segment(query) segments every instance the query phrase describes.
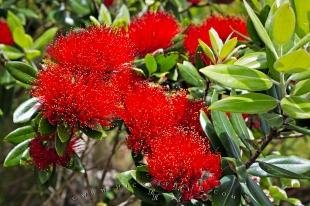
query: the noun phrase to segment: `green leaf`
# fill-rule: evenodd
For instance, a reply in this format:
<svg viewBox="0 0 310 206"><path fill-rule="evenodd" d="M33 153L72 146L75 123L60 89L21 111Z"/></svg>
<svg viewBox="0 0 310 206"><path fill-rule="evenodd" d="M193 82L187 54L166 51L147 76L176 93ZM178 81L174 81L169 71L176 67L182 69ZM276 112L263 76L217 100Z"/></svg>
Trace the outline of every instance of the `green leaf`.
<svg viewBox="0 0 310 206"><path fill-rule="evenodd" d="M31 36L25 33L24 30L20 28L16 28L13 32L13 38L15 43L21 47L25 49L26 48L31 48L33 44L33 40Z"/></svg>
<svg viewBox="0 0 310 206"><path fill-rule="evenodd" d="M274 165L269 163L259 161L258 163L261 169L262 169L268 173L273 175L277 177L289 178L300 179L309 179L310 177L308 176L301 175L280 167Z"/></svg>
<svg viewBox="0 0 310 206"><path fill-rule="evenodd" d="M87 1L79 0L69 0L70 8L77 14L79 15L77 16L81 16L81 17L86 15L90 13L90 7Z"/></svg>
<svg viewBox="0 0 310 206"><path fill-rule="evenodd" d="M62 142L59 137L60 136L57 136L55 142L55 148L56 152L59 156L63 156L66 150L68 143L69 142Z"/></svg>
<svg viewBox="0 0 310 206"><path fill-rule="evenodd" d="M112 25L114 27L121 27L128 26L130 22L130 15L128 9L125 5L121 5L123 6L121 7L119 12L115 18Z"/></svg>
<svg viewBox="0 0 310 206"><path fill-rule="evenodd" d="M267 60L266 53L264 52L252 52L254 53L250 53L246 54L240 58L236 61L233 63L236 65L247 67L253 69L263 69L267 68Z"/></svg>
<svg viewBox="0 0 310 206"><path fill-rule="evenodd" d="M151 54L147 54L144 59L146 65L147 71L148 69L149 75L150 75L157 71L157 64L155 59Z"/></svg>
<svg viewBox="0 0 310 206"><path fill-rule="evenodd" d="M28 122L39 109L41 104L39 103L37 98L32 98L24 102L14 111L13 116L13 122L16 123L23 123Z"/></svg>
<svg viewBox="0 0 310 206"><path fill-rule="evenodd" d="M266 112L271 110L277 106L277 100L270 96L264 94L256 93L246 93L248 94L236 95L227 97L212 104L209 108L209 110L215 110L228 112L243 113L253 114L262 113Z"/></svg>
<svg viewBox="0 0 310 206"><path fill-rule="evenodd" d="M57 134L62 143L66 142L70 139L71 135L71 132L70 127L65 124L58 124L57 127Z"/></svg>
<svg viewBox="0 0 310 206"><path fill-rule="evenodd" d="M79 158L77 154L73 154L73 155L69 163L66 167L69 169L74 170L72 171L77 171L83 173L85 173L85 169L82 163L80 158Z"/></svg>
<svg viewBox="0 0 310 206"><path fill-rule="evenodd" d="M211 48L205 43L200 39L198 39L199 44L204 53L204 55L205 53L210 60L211 60L211 62L215 64L216 62L215 56Z"/></svg>
<svg viewBox="0 0 310 206"><path fill-rule="evenodd" d="M289 3L285 3L280 6L276 11L273 17L271 29L271 35L272 39L276 44L281 45L286 44L292 37L294 33L295 29L295 15L293 10L290 6Z"/></svg>
<svg viewBox="0 0 310 206"><path fill-rule="evenodd" d="M286 97L281 100L281 106L284 112L290 116L291 117L297 119L309 119L310 117L310 100L297 96L292 96L290 97Z"/></svg>
<svg viewBox="0 0 310 206"><path fill-rule="evenodd" d="M306 80L301 81L297 83L294 87L293 92L292 90L292 95L296 96L300 96L306 94L310 92L310 79L306 79Z"/></svg>
<svg viewBox="0 0 310 206"><path fill-rule="evenodd" d="M0 45L0 49L1 49L8 59L13 60L19 59L20 58L24 56L24 53L17 49L17 48L6 45Z"/></svg>
<svg viewBox="0 0 310 206"><path fill-rule="evenodd" d="M3 112L0 108L0 118L3 114Z"/></svg>
<svg viewBox="0 0 310 206"><path fill-rule="evenodd" d="M110 26L112 24L112 20L111 15L109 11L105 5L103 4L101 4L99 11L98 19L100 23L104 24L105 25Z"/></svg>
<svg viewBox="0 0 310 206"><path fill-rule="evenodd" d="M52 175L53 169L54 168L50 167L47 169L43 170L39 170L38 173L38 177L41 184L45 184L50 178Z"/></svg>
<svg viewBox="0 0 310 206"><path fill-rule="evenodd" d="M221 50L223 46L223 43L218 34L212 27L209 31L209 35L213 51L214 51L217 56L219 56Z"/></svg>
<svg viewBox="0 0 310 206"><path fill-rule="evenodd" d="M32 60L40 56L41 55L41 51L40 50L32 49L25 49L26 58L29 60Z"/></svg>
<svg viewBox="0 0 310 206"><path fill-rule="evenodd" d="M274 67L277 71L285 73L291 73L302 72L308 70L310 67L310 55L306 50L302 49L300 49L282 56L275 62Z"/></svg>
<svg viewBox="0 0 310 206"><path fill-rule="evenodd" d="M235 113L231 113L230 120L234 129L244 144L249 150L253 149L253 147L246 141L251 139L250 135L249 130L242 115L242 114Z"/></svg>
<svg viewBox="0 0 310 206"><path fill-rule="evenodd" d="M25 126L18 128L10 133L5 137L4 136L4 140L9 142L13 144L17 144L28 139L33 138L34 138L36 134L35 133L34 128L33 130L32 126L28 125L29 126Z"/></svg>
<svg viewBox="0 0 310 206"><path fill-rule="evenodd" d="M282 189L277 186L271 186L268 188L270 196L274 198L276 200L286 200L288 198L286 193L285 190Z"/></svg>
<svg viewBox="0 0 310 206"><path fill-rule="evenodd" d="M42 135L47 135L55 131L55 126L51 125L48 121L48 120L43 117L42 117L39 123L38 130Z"/></svg>
<svg viewBox="0 0 310 206"><path fill-rule="evenodd" d="M270 50L276 59L278 57L277 53L271 40L268 34L263 25L253 10L247 2L246 0L243 0L245 8L258 34L261 39Z"/></svg>
<svg viewBox="0 0 310 206"><path fill-rule="evenodd" d="M177 64L180 72L180 74L185 81L187 83L193 86L199 87L203 87L205 84L204 80L200 75L196 68L189 62L188 61L184 61L183 64Z"/></svg>
<svg viewBox="0 0 310 206"><path fill-rule="evenodd" d="M24 141L15 146L8 154L5 159L3 164L5 168L6 167L9 167L19 165L20 161L21 158L23 153L28 147L29 143L31 140L32 139L28 139Z"/></svg>
<svg viewBox="0 0 310 206"><path fill-rule="evenodd" d="M269 125L270 126L274 128L278 128L282 126L284 121L283 116L275 113L262 113L264 114L260 114L260 117L264 119Z"/></svg>
<svg viewBox="0 0 310 206"><path fill-rule="evenodd" d="M103 129L99 124L96 128L82 128L83 133L88 136L88 137L93 138L97 140L101 140L107 136L107 135Z"/></svg>
<svg viewBox="0 0 310 206"><path fill-rule="evenodd" d="M125 187L129 192L133 193L134 191L133 187L129 184L129 180L132 179L131 173L135 170L130 170L125 172L120 173L117 175L117 179L123 187Z"/></svg>
<svg viewBox="0 0 310 206"><path fill-rule="evenodd" d="M233 51L236 46L238 42L238 41L237 37L233 37L235 38L230 39L226 42L225 43L222 48L220 52L219 57L222 61L223 60Z"/></svg>
<svg viewBox="0 0 310 206"><path fill-rule="evenodd" d="M307 70L303 72L292 74L287 81L299 81L310 78L310 69Z"/></svg>
<svg viewBox="0 0 310 206"><path fill-rule="evenodd" d="M58 30L58 28L54 27L51 28L47 30L34 41L32 48L37 49L42 49L49 43L53 40Z"/></svg>
<svg viewBox="0 0 310 206"><path fill-rule="evenodd" d="M222 144L229 156L236 157L234 158L240 159L240 150L239 146L240 144L240 140L237 135L232 126L227 116L224 112L212 111L211 112L211 116L213 123L214 129ZM213 103L217 100L217 96L218 96L216 92L214 92L212 98L212 103Z"/></svg>
<svg viewBox="0 0 310 206"><path fill-rule="evenodd" d="M179 57L178 53L174 53L172 52L167 55L161 54L156 55L156 60L159 66L159 69L161 73L165 72L169 72L177 63Z"/></svg>
<svg viewBox="0 0 310 206"><path fill-rule="evenodd" d="M309 33L306 35L295 44L293 45L295 46L291 47L289 51L287 52L289 53L303 47L304 45L310 42L310 33Z"/></svg>
<svg viewBox="0 0 310 206"><path fill-rule="evenodd" d="M221 180L221 185L217 188L214 191L212 197L212 206L239 206L241 203L241 186L237 179L234 175L227 175L229 176L224 176Z"/></svg>
<svg viewBox="0 0 310 206"><path fill-rule="evenodd" d="M231 65L220 64L216 65L211 65L201 69L199 71L209 78L227 87L237 89L242 89L252 91L258 91L270 89L273 83L271 79L265 74L257 70L241 66L235 65Z"/></svg>
<svg viewBox="0 0 310 206"><path fill-rule="evenodd" d="M100 22L93 16L90 16L89 18L92 24L96 26L100 26Z"/></svg>
<svg viewBox="0 0 310 206"><path fill-rule="evenodd" d="M297 26L296 30L298 35L301 37L309 33L310 25L309 15L310 11L310 4L309 4L304 0L293 0L292 3L293 1L296 17L296 22Z"/></svg>
<svg viewBox="0 0 310 206"><path fill-rule="evenodd" d="M17 80L25 84L31 85L35 80L37 72L33 67L25 63L16 61L10 61L6 63L5 66L8 72Z"/></svg>
<svg viewBox="0 0 310 206"><path fill-rule="evenodd" d="M10 11L8 11L7 16L7 22L9 26L11 32L15 32L13 31L18 28L23 30L23 26L21 21L15 14Z"/></svg>
<svg viewBox="0 0 310 206"><path fill-rule="evenodd" d="M270 164L278 168L280 168L288 171L292 173L297 174L300 176L305 176L306 174L310 174L310 160L308 160L295 156L277 156L274 155L270 156L266 156L268 157L258 159L259 162L262 162ZM276 174L270 173L266 170L266 171L263 170L258 163L255 163L251 165L251 167L246 171L251 174L255 176L266 177L276 177Z"/></svg>
<svg viewBox="0 0 310 206"><path fill-rule="evenodd" d="M257 183L256 183L252 180L250 176L249 175L246 179L246 185L250 192L257 202L261 205L268 206L272 206L272 204L268 198L266 196L262 190Z"/></svg>

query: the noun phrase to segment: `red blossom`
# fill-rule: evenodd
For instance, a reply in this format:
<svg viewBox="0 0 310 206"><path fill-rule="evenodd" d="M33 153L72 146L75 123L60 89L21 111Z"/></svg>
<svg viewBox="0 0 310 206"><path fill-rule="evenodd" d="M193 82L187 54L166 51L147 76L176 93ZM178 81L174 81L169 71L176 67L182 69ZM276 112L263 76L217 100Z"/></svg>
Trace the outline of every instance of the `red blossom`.
<svg viewBox="0 0 310 206"><path fill-rule="evenodd" d="M122 96L127 90L130 77L131 74L127 72L129 70L119 71L105 79L98 78L96 74L83 76L75 75L69 70L60 66L53 65L41 71L33 88L32 95L39 98L42 104L42 110L43 114L52 124L56 124L60 122L65 121L72 126L85 126L92 127L97 124L108 125L113 118L115 118L118 111L121 108Z"/></svg>
<svg viewBox="0 0 310 206"><path fill-rule="evenodd" d="M87 73L98 72L109 72L117 70L121 70L125 67L128 67L134 59L133 48L128 37L127 38L123 31L113 29L105 27L88 27L90 28L72 32L65 36L59 37L48 49L48 55L56 62L77 72Z"/></svg>
<svg viewBox="0 0 310 206"><path fill-rule="evenodd" d="M15 44L14 43L13 39L12 34L8 25L6 21L0 19L0 44L11 45Z"/></svg>
<svg viewBox="0 0 310 206"><path fill-rule="evenodd" d="M76 138L72 138L69 142L64 152L63 156L59 156L56 151L54 147L55 143L55 136L51 135L52 136L38 136L32 140L31 140L29 148L29 152L31 157L34 164L39 170L43 170L48 168L50 166L59 165L63 166L67 166L72 156L76 151L78 146L77 145L77 140Z"/></svg>
<svg viewBox="0 0 310 206"><path fill-rule="evenodd" d="M114 2L114 0L103 0L103 3L108 7L112 6Z"/></svg>
<svg viewBox="0 0 310 206"><path fill-rule="evenodd" d="M222 40L226 40L231 33L233 37L237 37L240 41L244 40L244 36L248 36L247 29L247 25L245 20L240 17L226 16L213 15L215 16L211 16L204 21L202 25L198 26L194 25L190 25L187 29L185 33L184 45L185 49L189 52L190 55L194 55L198 46L198 40L200 39L210 46L211 45L208 31L212 28L216 30Z"/></svg>
<svg viewBox="0 0 310 206"><path fill-rule="evenodd" d="M151 151L146 158L150 175L151 175L153 184L160 186L166 191L179 190L183 200L189 200L192 198L200 198L210 190L219 185L219 181L221 174L220 155L210 153L208 142L203 138L192 132L187 132L180 130L173 130L169 132L161 133L160 136L151 140Z"/></svg>
<svg viewBox="0 0 310 206"><path fill-rule="evenodd" d="M151 53L159 49L165 49L172 45L172 40L176 35L179 31L179 27L177 22L175 18L171 15L165 12L159 12L155 13L149 12L142 16L135 19L132 22L129 26L129 34L130 38L135 46L136 52L137 55L142 56L146 55L147 53Z"/></svg>

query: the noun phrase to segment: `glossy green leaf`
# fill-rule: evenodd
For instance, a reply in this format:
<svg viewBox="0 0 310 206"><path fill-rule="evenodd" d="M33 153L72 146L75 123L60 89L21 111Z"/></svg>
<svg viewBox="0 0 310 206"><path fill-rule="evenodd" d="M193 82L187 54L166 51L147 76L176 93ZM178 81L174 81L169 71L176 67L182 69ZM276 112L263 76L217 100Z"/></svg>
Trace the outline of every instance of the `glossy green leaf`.
<svg viewBox="0 0 310 206"><path fill-rule="evenodd" d="M283 116L275 113L263 113L259 115L261 116L260 117L264 119L269 125L270 126L274 128L278 128L282 126L284 122Z"/></svg>
<svg viewBox="0 0 310 206"><path fill-rule="evenodd" d="M53 40L58 30L58 28L54 27L51 28L47 30L36 39L33 44L32 48L37 49L42 49Z"/></svg>
<svg viewBox="0 0 310 206"><path fill-rule="evenodd" d="M71 131L70 127L64 124L58 124L57 127L57 134L59 138L62 143L66 142L70 139L71 135Z"/></svg>
<svg viewBox="0 0 310 206"><path fill-rule="evenodd" d="M20 58L24 56L24 53L19 50L16 48L11 46L5 45L0 45L0 48L8 59L13 60L19 59Z"/></svg>
<svg viewBox="0 0 310 206"><path fill-rule="evenodd" d="M257 33L261 39L270 50L274 56L275 57L277 58L278 56L273 44L268 34L263 25L253 10L247 2L246 0L243 0L245 8L257 32Z"/></svg>
<svg viewBox="0 0 310 206"><path fill-rule="evenodd" d="M80 158L79 158L77 154L73 154L73 155L69 163L66 167L67 168L72 170L75 171L83 173L85 173L85 169Z"/></svg>
<svg viewBox="0 0 310 206"><path fill-rule="evenodd" d="M204 80L200 75L196 68L189 62L188 61L184 61L183 64L179 64L178 62L178 66L180 73L180 74L185 81L187 83L193 86L199 87L203 87L205 84Z"/></svg>
<svg viewBox="0 0 310 206"><path fill-rule="evenodd" d="M13 144L17 144L31 138L34 138L36 134L32 126L28 125L29 126L24 126L16 129L10 133L5 137L4 136L4 140L9 142Z"/></svg>
<svg viewBox="0 0 310 206"><path fill-rule="evenodd" d="M228 112L243 113L254 114L266 112L271 110L277 106L277 100L270 96L264 94L256 93L246 93L248 94L236 95L227 97L212 104L209 108L209 110L215 110Z"/></svg>
<svg viewBox="0 0 310 206"><path fill-rule="evenodd" d="M310 69L310 55L306 50L302 49L300 49L282 56L275 62L274 67L277 71L285 73L290 73L303 72L309 69Z"/></svg>
<svg viewBox="0 0 310 206"><path fill-rule="evenodd" d="M218 34L212 27L209 31L209 35L213 51L214 51L217 56L219 56L221 50L223 46L223 43Z"/></svg>
<svg viewBox="0 0 310 206"><path fill-rule="evenodd" d="M47 135L55 131L55 126L51 125L48 121L48 120L43 117L42 117L39 123L38 130L42 135Z"/></svg>
<svg viewBox="0 0 310 206"><path fill-rule="evenodd" d="M33 44L33 40L31 36L25 33L23 29L19 28L16 28L13 32L13 36L14 42L18 45L23 48L31 48Z"/></svg>
<svg viewBox="0 0 310 206"><path fill-rule="evenodd" d="M12 149L11 150L6 157L3 164L4 167L9 167L19 165L21 157L23 153L28 147L29 143L31 139L28 139L22 142L17 145Z"/></svg>
<svg viewBox="0 0 310 206"><path fill-rule="evenodd" d="M301 175L283 168L279 167L269 163L259 161L258 163L260 168L267 172L268 173L273 175L277 177L290 178L298 179L302 179L304 178L309 179L310 177L308 176Z"/></svg>
<svg viewBox="0 0 310 206"><path fill-rule="evenodd" d="M106 132L104 131L102 127L98 125L96 128L82 128L83 133L87 135L89 137L99 140L101 140L107 136Z"/></svg>
<svg viewBox="0 0 310 206"><path fill-rule="evenodd" d="M211 65L201 69L199 71L212 80L217 82L227 87L238 89L242 89L252 91L258 91L270 89L273 83L271 79L265 74L257 70L241 66L235 65L231 65L219 64L217 65Z"/></svg>
<svg viewBox="0 0 310 206"><path fill-rule="evenodd" d="M23 30L23 26L21 21L13 12L9 11L8 10L7 17L7 22L9 26L11 32L12 30L12 33L15 29L19 28Z"/></svg>
<svg viewBox="0 0 310 206"><path fill-rule="evenodd" d="M273 17L272 25L271 30L271 35L272 39L275 43L280 45L285 44L291 39L294 33L295 29L295 15L293 10L290 6L289 3L285 3L280 6L276 11Z"/></svg>
<svg viewBox="0 0 310 206"><path fill-rule="evenodd" d="M292 95L297 96L303 95L310 92L310 79L306 79L306 80L301 81L297 83L294 87L293 92L292 90Z"/></svg>
<svg viewBox="0 0 310 206"><path fill-rule="evenodd" d="M149 54L147 54L144 59L146 65L147 71L148 69L149 75L150 75L157 71L157 64L155 58L154 59L153 55Z"/></svg>
<svg viewBox="0 0 310 206"><path fill-rule="evenodd" d="M222 48L220 52L219 57L222 61L223 60L233 51L236 46L238 42L238 41L237 37L233 37L235 38L230 39L226 42L225 43Z"/></svg>
<svg viewBox="0 0 310 206"><path fill-rule="evenodd" d="M271 186L267 189L269 190L269 195L276 200L286 200L288 198L286 193L285 190L282 189L277 186Z"/></svg>
<svg viewBox="0 0 310 206"><path fill-rule="evenodd" d="M41 184L45 184L50 178L52 176L53 168L51 167L49 168L48 168L44 170L39 170L38 173L38 177Z"/></svg>
<svg viewBox="0 0 310 206"><path fill-rule="evenodd" d="M121 7L119 12L115 18L112 25L114 26L112 27L122 27L127 26L130 22L130 15L128 9L125 5L121 5L123 6Z"/></svg>
<svg viewBox="0 0 310 206"><path fill-rule="evenodd" d="M306 35L296 43L295 43L293 47L292 46L288 52L289 53L296 50L301 48L306 44L310 42L310 33L309 33Z"/></svg>
<svg viewBox="0 0 310 206"><path fill-rule="evenodd" d="M26 58L29 60L32 60L39 57L41 55L41 51L36 49L25 49Z"/></svg>
<svg viewBox="0 0 310 206"><path fill-rule="evenodd" d="M37 72L33 67L25 63L16 61L10 61L6 63L5 66L8 72L17 80L25 84L32 84L35 80Z"/></svg>
<svg viewBox="0 0 310 206"><path fill-rule="evenodd" d="M105 25L110 26L112 24L112 20L111 15L109 11L105 5L106 4L101 4L99 11L98 20L101 23Z"/></svg>
<svg viewBox="0 0 310 206"><path fill-rule="evenodd" d="M257 183L256 183L252 180L250 176L249 175L246 179L246 185L250 192L257 202L261 205L268 206L272 206L272 204L271 202L268 198L264 193Z"/></svg>
<svg viewBox="0 0 310 206"><path fill-rule="evenodd" d="M249 150L253 149L253 147L247 141L251 139L251 137L249 131L249 130L242 115L243 114L237 113L231 113L230 118L230 120L234 129L244 144Z"/></svg>
<svg viewBox="0 0 310 206"><path fill-rule="evenodd" d="M304 80L310 78L310 69L307 70L303 72L293 74L289 77L288 81L299 81Z"/></svg>
<svg viewBox="0 0 310 206"><path fill-rule="evenodd" d="M310 29L310 21L309 17L310 9L310 4L306 1L308 0L295 0L291 1L293 2L296 15L296 22L297 26L296 30L298 35L301 37L309 33Z"/></svg>
<svg viewBox="0 0 310 206"><path fill-rule="evenodd" d="M66 150L68 143L69 142L62 142L59 137L60 136L57 136L55 142L55 148L56 152L59 156L63 156Z"/></svg>
<svg viewBox="0 0 310 206"><path fill-rule="evenodd" d="M278 168L279 168L283 169L300 176L305 176L306 174L310 175L310 160L305 159L295 156L278 156L272 155L274 156L268 156L264 158L258 159L259 162L262 162L270 164ZM251 174L256 176L265 177L274 177L278 174L269 173L269 172L262 169L258 163L254 163L247 171Z"/></svg>
<svg viewBox="0 0 310 206"><path fill-rule="evenodd" d="M13 116L13 122L16 123L23 123L28 122L39 109L41 104L39 103L37 98L32 98L24 102L14 111Z"/></svg>
<svg viewBox="0 0 310 206"><path fill-rule="evenodd" d="M99 27L100 26L100 22L93 16L90 16L89 18L92 24Z"/></svg>
<svg viewBox="0 0 310 206"><path fill-rule="evenodd" d="M227 175L229 176L225 176L221 179L221 183L220 186L215 189L212 196L212 205L215 206L239 206L241 203L241 186L237 178L233 175Z"/></svg>
<svg viewBox="0 0 310 206"><path fill-rule="evenodd" d="M222 144L229 156L236 157L234 158L240 159L241 155L240 154L240 150L239 146L241 142L233 128L227 116L224 112L215 111L211 111L211 116L213 123L214 129ZM212 98L212 103L216 102L217 96L216 92L214 92Z"/></svg>
<svg viewBox="0 0 310 206"><path fill-rule="evenodd" d="M246 54L240 58L236 61L233 63L236 65L247 67L253 69L263 69L267 68L267 60L266 53L264 52L252 52L254 53L250 53Z"/></svg>
<svg viewBox="0 0 310 206"><path fill-rule="evenodd" d="M290 116L291 117L297 119L309 119L310 117L310 100L297 96L292 96L290 97L286 97L281 100L281 106L284 112Z"/></svg>
<svg viewBox="0 0 310 206"><path fill-rule="evenodd" d="M159 54L155 56L157 62L159 67L160 72L167 72L171 70L177 63L179 56L177 53L170 53L166 55L163 54Z"/></svg>
<svg viewBox="0 0 310 206"><path fill-rule="evenodd" d="M215 56L211 48L205 43L200 39L198 41L200 46L203 51L206 56L207 54L207 56L215 65L216 61Z"/></svg>

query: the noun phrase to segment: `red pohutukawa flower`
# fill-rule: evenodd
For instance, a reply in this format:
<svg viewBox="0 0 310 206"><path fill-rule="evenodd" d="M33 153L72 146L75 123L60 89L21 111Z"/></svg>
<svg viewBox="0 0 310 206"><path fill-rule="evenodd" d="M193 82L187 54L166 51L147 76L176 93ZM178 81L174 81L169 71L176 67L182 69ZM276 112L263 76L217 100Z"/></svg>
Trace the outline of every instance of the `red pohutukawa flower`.
<svg viewBox="0 0 310 206"><path fill-rule="evenodd" d="M8 25L6 21L0 19L0 44L11 45L15 44L14 43L13 39L12 34Z"/></svg>
<svg viewBox="0 0 310 206"><path fill-rule="evenodd" d="M216 16L211 16L204 21L202 25L198 26L194 25L190 25L187 29L185 33L184 45L185 49L189 52L190 55L194 55L197 49L198 45L198 40L200 39L210 46L211 45L209 35L209 31L212 27L216 30L222 40L226 40L232 33L232 37L236 37L240 40L245 40L243 37L248 36L247 29L247 25L245 19L238 17L228 16L224 16L214 15Z"/></svg>
<svg viewBox="0 0 310 206"><path fill-rule="evenodd" d="M114 2L114 0L103 0L103 3L108 7L112 6Z"/></svg>
<svg viewBox="0 0 310 206"><path fill-rule="evenodd" d="M38 136L32 140L31 140L29 148L29 152L31 157L34 164L39 170L43 170L48 168L50 166L58 165L63 166L67 166L72 156L77 150L78 149L77 142L78 141L76 138L72 138L69 142L62 156L58 155L54 147L55 143L55 138L54 134L49 136Z"/></svg>
<svg viewBox="0 0 310 206"><path fill-rule="evenodd" d="M65 36L58 38L48 49L48 55L57 63L63 65L67 68L84 74L95 72L111 72L116 70L120 70L130 65L134 58L133 48L129 38L125 35L123 31L113 29L105 27L91 27L89 28L72 32Z"/></svg>
<svg viewBox="0 0 310 206"><path fill-rule="evenodd" d="M142 56L146 55L147 53L151 53L159 49L165 49L171 46L173 39L179 31L179 27L177 22L175 18L171 15L165 12L159 12L155 13L149 12L142 16L135 19L130 23L129 28L129 35L135 47L136 53L137 55Z"/></svg>
<svg viewBox="0 0 310 206"><path fill-rule="evenodd" d="M174 108L172 99L168 95L161 87L150 86L148 83L142 83L137 85L135 89L130 93L129 93L125 99L125 107L124 114L122 118L129 130L130 134L128 138L128 144L131 149L135 152L148 152L148 143L150 139L167 129L176 126L178 122L177 123L178 114L176 109Z"/></svg>
<svg viewBox="0 0 310 206"><path fill-rule="evenodd" d="M127 83L126 79L128 75L120 73L115 77L105 80L98 78L96 74L90 75L74 75L73 72L64 67L53 65L55 66L49 66L40 72L33 88L32 94L34 97L38 97L42 105L42 111L44 116L48 119L50 123L55 124L64 121L73 126L85 126L92 127L97 124L108 125L118 112L122 98L122 94L127 91L122 87L128 87L127 85L123 85L121 81L125 79L124 83Z"/></svg>
<svg viewBox="0 0 310 206"><path fill-rule="evenodd" d="M193 198L200 199L210 190L219 185L219 181L221 174L220 155L210 153L208 142L203 138L192 132L185 132L181 130L171 130L173 131L163 133L157 138L151 139L151 152L146 157L147 162L150 175L151 175L153 184L162 187L165 191L179 190L183 200L189 200Z"/></svg>

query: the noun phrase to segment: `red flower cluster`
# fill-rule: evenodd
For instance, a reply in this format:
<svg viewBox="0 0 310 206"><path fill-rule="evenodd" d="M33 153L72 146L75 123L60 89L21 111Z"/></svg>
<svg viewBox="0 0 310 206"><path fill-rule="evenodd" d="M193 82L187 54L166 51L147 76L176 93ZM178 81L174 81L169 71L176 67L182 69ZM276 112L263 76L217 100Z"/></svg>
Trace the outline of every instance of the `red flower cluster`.
<svg viewBox="0 0 310 206"><path fill-rule="evenodd" d="M247 30L247 26L246 21L242 18L238 17L220 16L211 16L205 20L202 25L198 26L194 25L189 26L185 33L184 46L190 55L194 55L197 49L198 45L198 40L200 39L210 46L211 45L209 35L209 30L212 28L216 30L222 40L226 40L232 33L232 37L236 37L240 40L244 40L244 36L248 36Z"/></svg>
<svg viewBox="0 0 310 206"><path fill-rule="evenodd" d="M128 93L130 83L134 77L130 67L131 62L134 58L133 51L128 38L116 31L103 27L93 27L77 32L73 32L66 36L56 40L53 45L49 47L48 52L50 58L57 63L49 63L46 68L39 73L37 80L32 92L33 96L37 97L41 100L43 115L53 124L64 121L73 126L85 126L92 127L97 124L108 125L118 113L124 94Z"/></svg>
<svg viewBox="0 0 310 206"><path fill-rule="evenodd" d="M73 138L71 139L66 148L64 152L63 156L59 156L56 151L54 147L55 143L54 136L52 135L50 136L38 136L32 140L31 139L29 150L30 155L35 165L39 170L43 170L48 168L50 166L59 165L63 166L67 166L73 154L76 152L77 148L77 139Z"/></svg>
<svg viewBox="0 0 310 206"><path fill-rule="evenodd" d="M221 160L220 156L210 153L207 142L201 137L192 132L177 131L165 133L159 138L155 138L151 143L152 151L147 157L147 161L150 174L153 178L153 183L168 191L179 190L181 193L183 200L189 200L193 198L201 198L211 189L219 185L219 181L221 174L220 162Z"/></svg>
<svg viewBox="0 0 310 206"><path fill-rule="evenodd" d="M11 45L15 44L14 43L13 39L12 34L8 25L6 21L0 19L0 44Z"/></svg>
<svg viewBox="0 0 310 206"><path fill-rule="evenodd" d="M135 46L137 56L143 56L148 53L152 53L158 49L165 49L171 46L172 40L176 35L179 31L179 27L177 22L174 17L167 13L163 12L151 13L153 12L148 12L142 16L133 20L129 27L129 34L130 38Z"/></svg>

